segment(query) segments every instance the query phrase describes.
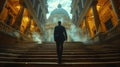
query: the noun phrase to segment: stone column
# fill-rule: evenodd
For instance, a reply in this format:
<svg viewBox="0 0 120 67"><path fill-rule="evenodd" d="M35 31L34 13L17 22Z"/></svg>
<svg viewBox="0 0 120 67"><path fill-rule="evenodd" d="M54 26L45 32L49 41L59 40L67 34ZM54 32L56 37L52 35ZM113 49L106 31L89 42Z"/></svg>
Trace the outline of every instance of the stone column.
<svg viewBox="0 0 120 67"><path fill-rule="evenodd" d="M30 29L31 23L31 19L30 17L30 21L29 21L25 30L25 34L28 35L30 34Z"/></svg>
<svg viewBox="0 0 120 67"><path fill-rule="evenodd" d="M0 13L1 13L6 3L6 0L0 0Z"/></svg>
<svg viewBox="0 0 120 67"><path fill-rule="evenodd" d="M21 25L24 12L24 6L21 6L21 8L18 14L17 15L16 19L15 20L15 24L14 22L13 27L19 30L20 29L20 25Z"/></svg>
<svg viewBox="0 0 120 67"><path fill-rule="evenodd" d="M87 17L84 17L86 30L87 36L88 37L90 37L90 28L87 21Z"/></svg>
<svg viewBox="0 0 120 67"><path fill-rule="evenodd" d="M93 1L92 8L93 13L94 17L95 24L96 28L96 32L101 32L102 31L102 27L100 21L99 15L96 7L97 3L97 1ZM98 30L101 28L101 31Z"/></svg>
<svg viewBox="0 0 120 67"><path fill-rule="evenodd" d="M118 20L118 21L120 25L120 16L118 14L118 10L115 5L115 0L110 0L113 10Z"/></svg>
<svg viewBox="0 0 120 67"><path fill-rule="evenodd" d="M96 29L96 33L100 35L97 36L99 37L99 41L102 41L103 40L103 36L102 32L103 28L102 30L102 25L100 21L99 14L97 10L97 7L96 6L98 2L97 0L93 1L92 7L94 18Z"/></svg>
<svg viewBox="0 0 120 67"><path fill-rule="evenodd" d="M87 39L87 41L90 37L89 34L90 36L89 32L88 27L89 29L86 18L85 16L84 19L83 18L85 25L85 33L83 34L85 39L86 37Z"/></svg>

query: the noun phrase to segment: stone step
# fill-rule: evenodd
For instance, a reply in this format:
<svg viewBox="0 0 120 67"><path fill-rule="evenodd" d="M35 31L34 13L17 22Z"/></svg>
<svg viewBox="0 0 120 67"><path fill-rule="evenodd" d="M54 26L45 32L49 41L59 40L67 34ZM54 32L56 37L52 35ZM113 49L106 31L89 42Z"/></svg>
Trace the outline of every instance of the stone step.
<svg viewBox="0 0 120 67"><path fill-rule="evenodd" d="M49 54L42 54L36 55L32 54L28 55L30 54L18 54L4 53L0 53L0 57L14 57L27 58L41 58L39 57L44 58L53 58L57 56L56 54L52 55L52 54L47 55ZM99 57L97 58L101 57L105 58L103 57L119 57L120 55L120 53L106 53L104 54L89 54L91 55L85 54L77 54L79 55L75 54L71 54L67 55L68 54L63 54L63 57L73 58L77 58L82 57L83 58L90 57L88 58Z"/></svg>
<svg viewBox="0 0 120 67"><path fill-rule="evenodd" d="M16 51L21 52L27 52L25 51L34 52L40 52L43 51L41 52L47 51L45 52L50 51L56 51L56 49L33 49L35 50L31 49L33 50L25 49L26 50L22 49L0 49L0 51L13 51L18 52ZM70 49L64 49L66 50L62 50L66 52L67 51L71 51L69 52L73 51L72 52L74 51L76 52L79 51L77 52L81 51L79 52L84 51L90 52L91 51L98 52L95 50L90 50L80 49L76 49L72 50ZM107 51L105 52L110 51L118 51L120 50L112 49L110 50L106 50L108 51L104 50L104 52Z"/></svg>
<svg viewBox="0 0 120 67"><path fill-rule="evenodd" d="M12 48L2 47L2 48L0 48L0 50L4 50L4 49L14 49L14 50L31 50L32 49L33 51L39 51L39 50L56 50L56 47L52 47L48 45L48 46L41 46L41 47L37 46L34 47L33 46L28 48L28 47L20 48L20 46L19 47L11 47ZM117 47L115 48L114 46L113 48L96 48L94 47L94 48L84 48L87 47L86 45L85 47L72 47L71 45L70 47L64 47L64 50L71 50L72 49L72 50L75 50L76 49L76 50L95 50L98 49L102 51L106 51L106 50L109 51L109 50L119 50L119 48ZM29 45L28 45L29 46ZM94 48L95 48L95 49Z"/></svg>
<svg viewBox="0 0 120 67"><path fill-rule="evenodd" d="M20 49L0 49L0 52L5 51L9 51L13 52L11 51L16 52L56 52L56 49L46 49L48 50L44 49L36 49L32 50L24 49L26 50ZM91 52L88 50L80 49L82 50L76 49L72 50L68 49L69 50L66 49L62 51L67 52L82 52L86 51Z"/></svg>
<svg viewBox="0 0 120 67"><path fill-rule="evenodd" d="M99 53L93 52L63 52L63 55L93 55L98 56L105 55L103 56L107 55L106 56L110 54L116 55L114 54L119 55L120 55L119 51L111 51L109 52L97 52ZM50 52L52 51L48 52L1 52L0 55L8 55L6 54L11 55L15 56L14 55L16 56L23 55L23 56L26 55L56 55L56 52Z"/></svg>
<svg viewBox="0 0 120 67"><path fill-rule="evenodd" d="M63 58L89 58L87 57L92 58L101 58L114 57L119 57L119 55L115 55L109 56L111 55L107 56L101 56L89 55L62 55ZM9 58L13 57L24 58L56 58L58 56L56 55L30 55L18 56L3 56L5 55L1 56L0 57L5 57Z"/></svg>
<svg viewBox="0 0 120 67"><path fill-rule="evenodd" d="M52 67L120 67L120 63L119 65L120 61L116 61L112 62L111 61L109 62L63 62L60 64L59 64L55 62L12 62L0 61L0 67L49 67L47 66Z"/></svg>
<svg viewBox="0 0 120 67"><path fill-rule="evenodd" d="M51 54L49 53L53 54L56 54L56 50L45 50L33 51L29 50L31 51L27 50L0 50L1 53L4 53L2 52L7 53L20 54L42 54L46 53ZM107 53L119 53L120 51L116 50L111 51L113 50L105 51L92 51L88 50L90 51L85 50L87 51L83 50L77 50L79 51L75 50L63 50L63 53L67 54L65 53L69 54L70 53L76 54L74 53L81 54L87 54L85 53L92 54L99 54L104 53L102 54Z"/></svg>
<svg viewBox="0 0 120 67"><path fill-rule="evenodd" d="M11 52L13 51L13 52L46 52L49 51L49 52L51 51L52 52L56 51L56 49L33 49L31 48L31 49L4 49L4 48L0 48L0 52L3 52L3 51L11 51ZM102 50L92 50L92 49L74 49L74 50L71 50L71 49L63 49L64 52L84 52L85 51L85 52L110 52L111 51L112 52L112 51L120 51L120 49L102 49ZM31 49L32 49L32 50Z"/></svg>
<svg viewBox="0 0 120 67"><path fill-rule="evenodd" d="M112 55L120 55L119 51L112 51L108 52L63 52L63 55L90 55L101 56L104 55L102 56L107 56L111 54ZM7 55L14 55L12 56L16 55L19 56L20 55L24 55L22 56L27 55L56 55L56 52L0 52L0 56L1 55L7 54L5 55L9 54Z"/></svg>
<svg viewBox="0 0 120 67"><path fill-rule="evenodd" d="M104 58L73 58L75 59L71 58L63 58L62 61L67 62L104 62L102 61L106 62L108 62L112 61L110 62L115 61L120 61L120 57L108 57ZM0 57L0 61L9 61L9 62L13 61L20 62L49 62L47 61L52 62L57 62L57 58L23 58L11 57L7 58L9 57Z"/></svg>
<svg viewBox="0 0 120 67"><path fill-rule="evenodd" d="M105 67L107 66L105 65L110 65L106 67L110 67L113 65L115 65L117 67L116 65L118 65L118 67L120 67L120 49L117 47L116 47L113 45L106 44L105 46L101 45L82 45L82 43L65 43L64 46L62 62L61 66L63 67L68 65L68 67L85 67L86 64L86 67L90 66L93 67ZM41 45L37 45L36 43L30 42L23 42L21 43L20 43L16 46L12 47L12 46L5 48L0 48L0 64L7 64L9 65L4 67L14 67L14 66L11 65L16 65L15 67L18 67L16 66L21 65L21 67L37 67L38 64L38 67L45 67L45 65L48 65L50 67L49 65L50 63L51 67L59 67L57 63L57 61L56 48L55 43L44 43ZM21 48L21 45L25 45L23 46ZM74 66L69 66L69 65L73 65ZM2 67L1 65L0 67ZM32 65L34 66L31 66Z"/></svg>
<svg viewBox="0 0 120 67"><path fill-rule="evenodd" d="M14 47L10 46L11 48L4 47L0 48L1 49L8 49L21 50L30 50L31 49L35 51L44 50L56 50L56 49L55 45L50 46L52 45L45 45L39 46L35 45L28 48L28 46L31 46L29 45L28 44L26 48L24 45L24 48L19 48L23 46L18 46ZM64 46L64 50L72 50L76 49L81 50L94 50L99 49L99 50L103 51L107 51L112 50L110 51L115 50L119 50L118 46L116 47L112 46L112 47L107 46L109 47L96 48L98 47L90 48L91 47L87 47L85 44L84 47L79 46L81 45L77 46L76 45L72 46L74 45L70 45L68 46ZM97 46L100 47L100 46L101 45ZM102 49L103 50L101 50L101 49Z"/></svg>
<svg viewBox="0 0 120 67"><path fill-rule="evenodd" d="M90 64L90 65L93 64L98 64L96 65L102 64L100 65L105 64L119 64L120 62L120 61L116 61L112 62L114 61L103 62L105 61L101 62L64 62L64 60L61 64L61 65L64 64L64 65L71 64L69 65L73 64L77 64L75 65L80 64L82 64L80 65L85 64L85 65ZM56 62L17 62L11 61L13 62L4 61L0 61L0 65L1 63L6 64L19 64L17 65L22 64L48 64L46 65L53 64L59 64Z"/></svg>
<svg viewBox="0 0 120 67"><path fill-rule="evenodd" d="M79 53L81 52L63 52L63 55L93 55L104 54L102 53L93 53L83 52ZM15 54L28 55L56 55L56 52L45 52L47 53L41 52L37 52L35 53L12 53Z"/></svg>

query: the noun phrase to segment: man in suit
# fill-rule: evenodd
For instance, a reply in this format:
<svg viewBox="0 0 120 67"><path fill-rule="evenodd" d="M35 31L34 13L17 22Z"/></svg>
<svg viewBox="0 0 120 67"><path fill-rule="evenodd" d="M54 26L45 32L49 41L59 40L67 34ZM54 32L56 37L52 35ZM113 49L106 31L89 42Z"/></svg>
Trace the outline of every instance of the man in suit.
<svg viewBox="0 0 120 67"><path fill-rule="evenodd" d="M59 65L61 62L63 49L63 44L66 39L67 41L67 34L64 26L61 25L61 21L58 21L58 26L55 27L54 32L54 39L56 43L57 53L58 61Z"/></svg>

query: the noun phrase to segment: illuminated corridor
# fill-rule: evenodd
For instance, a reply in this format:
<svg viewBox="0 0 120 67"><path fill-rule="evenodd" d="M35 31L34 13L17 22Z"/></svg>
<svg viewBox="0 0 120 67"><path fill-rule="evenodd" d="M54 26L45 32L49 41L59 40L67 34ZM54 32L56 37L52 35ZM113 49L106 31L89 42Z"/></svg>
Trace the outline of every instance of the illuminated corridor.
<svg viewBox="0 0 120 67"><path fill-rule="evenodd" d="M79 65L83 67L85 64L85 67L89 67L89 65L91 65L90 67L120 67L120 14L120 0L0 0L0 67L9 67L9 64L14 66L15 65L21 65L18 67L26 67L28 63L28 67L35 67L51 65L51 67L79 67ZM61 21L67 32L68 38L65 42L64 44L63 63L60 65L56 63L57 59L56 58L56 50L54 38L54 30L55 26L57 26L58 21ZM69 65L74 65L72 66Z"/></svg>

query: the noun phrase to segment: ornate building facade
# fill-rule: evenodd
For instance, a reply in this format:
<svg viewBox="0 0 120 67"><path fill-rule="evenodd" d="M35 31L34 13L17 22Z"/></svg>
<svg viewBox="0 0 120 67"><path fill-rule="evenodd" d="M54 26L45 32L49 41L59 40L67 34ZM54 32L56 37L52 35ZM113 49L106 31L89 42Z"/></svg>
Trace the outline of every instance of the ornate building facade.
<svg viewBox="0 0 120 67"><path fill-rule="evenodd" d="M33 32L37 32L38 34L42 35L44 27L43 25L45 24L46 20L46 15L47 11L46 0L26 0L28 1L24 0L0 0L0 31L5 33L13 37L15 37L19 39L34 39L33 34L34 36Z"/></svg>
<svg viewBox="0 0 120 67"><path fill-rule="evenodd" d="M54 9L50 15L49 19L48 17L48 22L46 24L46 31L47 29L46 36L46 41L50 42L54 42L54 35L53 37L54 33L54 29L56 25L57 26L58 25L58 21L61 21L63 26L66 28L67 33L68 37L68 41L74 41L74 38L72 38L72 34L77 32L72 32L71 30L73 29L71 28L73 25L71 22L71 20L66 10L62 8L61 3L60 5L59 3L58 8Z"/></svg>
<svg viewBox="0 0 120 67"><path fill-rule="evenodd" d="M117 35L119 35L120 33L119 27L120 29L119 23L120 25L119 19L120 13L119 13L120 11L119 6L120 8L119 3L120 5L120 0L117 1L113 0L77 0L75 1L73 0L72 7L72 9L76 8L76 9L71 11L73 15L74 19L73 17L73 21L77 21L75 22L74 22L78 27L82 29L82 33L81 33L83 40L85 37L87 41L90 40L94 42L106 41L107 40L111 39Z"/></svg>
<svg viewBox="0 0 120 67"><path fill-rule="evenodd" d="M48 22L46 24L46 31L47 29L46 36L47 39L45 40L49 42L54 42L54 35L53 37L54 33L54 29L56 25L57 26L58 23L56 22L61 21L63 26L65 26L66 29L67 27L67 33L69 28L70 30L71 22L71 21L68 14L66 10L65 11L59 3L58 8L54 9L50 15L49 19L48 17ZM69 38L67 39L70 39L70 36L68 35Z"/></svg>
<svg viewBox="0 0 120 67"><path fill-rule="evenodd" d="M33 40L42 41L44 41L44 36L43 38L45 30L46 16L47 11L48 13L47 6L47 0L30 0L28 1L24 0L25 3L27 8L28 8L29 12L31 15L33 20L36 24L37 25L33 25L31 29L31 31L33 27L33 32L32 30L33 34L32 32L33 37Z"/></svg>

